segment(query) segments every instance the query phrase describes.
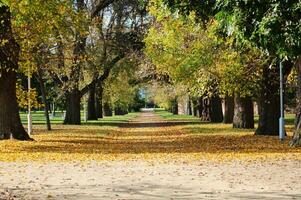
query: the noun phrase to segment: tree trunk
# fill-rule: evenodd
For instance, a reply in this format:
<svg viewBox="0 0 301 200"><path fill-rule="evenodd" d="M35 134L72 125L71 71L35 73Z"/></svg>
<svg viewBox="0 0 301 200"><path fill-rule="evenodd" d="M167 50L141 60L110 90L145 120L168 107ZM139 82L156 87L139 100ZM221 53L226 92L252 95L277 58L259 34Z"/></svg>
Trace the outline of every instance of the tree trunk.
<svg viewBox="0 0 301 200"><path fill-rule="evenodd" d="M103 115L106 116L112 116L112 110L109 104L110 103L105 102L107 103L104 103L103 110Z"/></svg>
<svg viewBox="0 0 301 200"><path fill-rule="evenodd" d="M97 88L96 89L96 112L97 118L103 118L103 105L102 107L103 101L102 103L103 99L102 101L103 97L103 88L101 84L98 84Z"/></svg>
<svg viewBox="0 0 301 200"><path fill-rule="evenodd" d="M95 84L93 84L90 89L89 93L88 102L88 114L87 119L90 120L96 120L98 119L96 109L96 88Z"/></svg>
<svg viewBox="0 0 301 200"><path fill-rule="evenodd" d="M191 101L192 109L192 115L196 117L197 115L198 117L198 111L197 113L198 107L198 103L196 99L195 98Z"/></svg>
<svg viewBox="0 0 301 200"><path fill-rule="evenodd" d="M211 97L210 102L210 109L209 113L211 122L216 123L224 122L223 121L223 116L222 107L222 103L220 97L217 95L215 95Z"/></svg>
<svg viewBox="0 0 301 200"><path fill-rule="evenodd" d="M51 124L49 114L49 108L50 106L48 101L47 100L47 95L45 87L44 81L42 77L42 74L41 69L38 69L37 72L37 76L36 76L40 86L42 97L42 98L44 105L44 110L46 121L47 130L50 131L51 129Z"/></svg>
<svg viewBox="0 0 301 200"><path fill-rule="evenodd" d="M66 95L66 116L64 122L64 124L75 125L79 125L81 124L80 103L81 96L80 92L76 89L74 89L72 90L67 92Z"/></svg>
<svg viewBox="0 0 301 200"><path fill-rule="evenodd" d="M232 96L226 95L224 106L225 105L224 121L222 121L226 124L230 124L233 123L234 111L234 98L232 94Z"/></svg>
<svg viewBox="0 0 301 200"><path fill-rule="evenodd" d="M29 136L22 125L20 118L18 105L16 95L16 70L18 69L19 47L14 39L13 34L11 28L11 14L8 6L0 5L0 41L8 41L0 45L0 103L1 107L0 112L0 139L8 139L12 138L20 140L32 140Z"/></svg>
<svg viewBox="0 0 301 200"><path fill-rule="evenodd" d="M189 96L188 103L188 115L193 115L193 108L192 107L193 105L190 97Z"/></svg>
<svg viewBox="0 0 301 200"><path fill-rule="evenodd" d="M202 109L201 120L204 121L208 121L212 120L210 118L210 102L208 98L204 98L203 100L202 98L202 107L201 111Z"/></svg>
<svg viewBox="0 0 301 200"><path fill-rule="evenodd" d="M81 123L81 108L80 103L81 97L81 93L79 90L79 86L81 70L81 65L82 67L83 62L81 58L85 55L86 37L81 35L77 30L76 33L76 38L74 47L73 52L74 59L73 60L72 66L70 71L70 75L69 84L71 88L66 93L66 116L64 122L64 124L76 125L80 125ZM85 1L83 0L78 0L76 1L77 11L81 12L85 10Z"/></svg>
<svg viewBox="0 0 301 200"><path fill-rule="evenodd" d="M174 115L178 115L178 104L177 100L173 100L171 103L172 105L172 109L171 107L172 112Z"/></svg>
<svg viewBox="0 0 301 200"><path fill-rule="evenodd" d="M259 118L258 127L255 133L257 135L278 135L279 133L279 123L280 113L279 106L280 108L279 91L279 75L278 71L276 67L274 67L270 69L266 67L263 72L263 79L261 85L261 87L258 99L258 104Z"/></svg>
<svg viewBox="0 0 301 200"><path fill-rule="evenodd" d="M254 128L254 112L253 103L251 97L241 97L237 92L234 96L234 104L235 104L234 108L233 127L234 128L249 129Z"/></svg>
<svg viewBox="0 0 301 200"><path fill-rule="evenodd" d="M296 112L295 123L295 129L292 141L290 141L290 145L293 146L298 147L296 146L301 146L301 57L300 55L296 63L296 67L298 78L297 83L298 85L297 90L296 103L296 107L295 114Z"/></svg>
<svg viewBox="0 0 301 200"><path fill-rule="evenodd" d="M199 97L197 100L197 111L196 112L198 117L201 118L202 117L203 109L203 101L202 97Z"/></svg>

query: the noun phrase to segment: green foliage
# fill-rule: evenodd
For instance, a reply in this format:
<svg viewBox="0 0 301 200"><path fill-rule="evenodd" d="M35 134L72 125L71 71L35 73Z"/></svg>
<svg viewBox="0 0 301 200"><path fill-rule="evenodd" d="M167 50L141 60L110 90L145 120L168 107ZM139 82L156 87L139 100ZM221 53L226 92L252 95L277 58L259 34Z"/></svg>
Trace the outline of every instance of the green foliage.
<svg viewBox="0 0 301 200"><path fill-rule="evenodd" d="M112 106L113 108L117 107L121 108L125 110L128 110L129 106L134 103L134 100L136 96L138 88L134 86L130 83L133 78L134 78L135 74L135 69L137 65L137 61L133 58L129 58L124 60L115 67L114 68L111 73L109 77L105 82L104 93L104 100L105 102L109 102Z"/></svg>
<svg viewBox="0 0 301 200"><path fill-rule="evenodd" d="M246 0L224 1L219 0L218 5L221 10L217 17L218 19L226 24L228 29L231 27L231 33L235 36L240 44L248 42L256 46L272 56L275 55L282 59L286 57L290 59L294 59L301 53L301 47L300 43L301 35L300 21L301 17L301 4L299 0L283 1L260 1Z"/></svg>
<svg viewBox="0 0 301 200"><path fill-rule="evenodd" d="M221 22L216 20L212 20L205 25L196 22L196 16L194 12L190 12L189 16L182 16L177 13L173 13L159 1L150 7L150 12L154 17L154 21L145 40L146 44L145 53L160 72L169 74L175 84L179 84L187 87L186 92L189 92L191 96L196 96L211 95L214 93L229 93L238 92L242 95L251 95L257 87L257 82L261 67L266 61L261 51L253 47L245 45L246 46L238 48L234 45L235 41L232 37L224 38L220 33Z"/></svg>

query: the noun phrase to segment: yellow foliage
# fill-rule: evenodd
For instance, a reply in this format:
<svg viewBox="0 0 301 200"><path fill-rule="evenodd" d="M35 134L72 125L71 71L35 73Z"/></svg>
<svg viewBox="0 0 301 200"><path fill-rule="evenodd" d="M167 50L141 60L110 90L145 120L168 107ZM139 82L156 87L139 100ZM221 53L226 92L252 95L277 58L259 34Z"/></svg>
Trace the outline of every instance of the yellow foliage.
<svg viewBox="0 0 301 200"><path fill-rule="evenodd" d="M232 129L231 125L213 124L205 123L192 125L141 127L130 126L121 128L106 126L69 126L55 125L53 132L47 132L40 126L35 126L35 135L32 135L36 142L0 141L0 161L38 161L42 162L55 161L89 161L94 160L98 161L103 160L130 160L143 159L148 161L163 162L167 162L176 160L191 161L207 160L220 161L242 160L247 161L258 159L301 159L301 149L291 148L288 146L288 142L280 143L277 137L263 136L253 136L254 130L242 130Z"/></svg>
<svg viewBox="0 0 301 200"><path fill-rule="evenodd" d="M31 101L31 103L32 108L39 108L43 106L43 104L40 104L37 99L38 95L36 89L31 89L30 92L30 97L28 92L29 91L24 90L24 88L18 83L17 82L16 89L16 93L19 106L19 107L24 108L28 108L28 101L29 97Z"/></svg>

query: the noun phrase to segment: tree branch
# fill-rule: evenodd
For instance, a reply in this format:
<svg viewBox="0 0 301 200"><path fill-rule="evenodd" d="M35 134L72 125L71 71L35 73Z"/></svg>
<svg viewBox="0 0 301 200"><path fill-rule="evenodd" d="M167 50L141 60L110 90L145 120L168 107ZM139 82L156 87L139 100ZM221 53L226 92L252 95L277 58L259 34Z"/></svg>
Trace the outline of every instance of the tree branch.
<svg viewBox="0 0 301 200"><path fill-rule="evenodd" d="M96 17L100 11L104 9L114 2L120 1L118 0L95 0L94 5L92 9L92 18Z"/></svg>
<svg viewBox="0 0 301 200"><path fill-rule="evenodd" d="M108 78L112 69L124 56L123 54L117 56L106 66L102 75L93 80L92 81L92 82L87 85L80 91L81 97L87 93L95 84L100 84Z"/></svg>

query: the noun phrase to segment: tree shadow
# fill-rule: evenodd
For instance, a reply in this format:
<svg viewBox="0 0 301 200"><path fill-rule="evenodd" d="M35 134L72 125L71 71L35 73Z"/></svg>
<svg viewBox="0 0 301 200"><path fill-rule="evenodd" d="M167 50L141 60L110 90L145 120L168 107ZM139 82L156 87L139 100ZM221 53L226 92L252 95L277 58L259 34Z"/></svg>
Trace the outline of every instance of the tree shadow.
<svg viewBox="0 0 301 200"><path fill-rule="evenodd" d="M289 148L288 143L279 143L277 137L257 136L249 135L239 136L211 135L183 136L179 137L179 135L169 135L156 138L127 137L112 137L108 136L92 137L87 136L86 138L82 136L67 137L62 137L54 139L46 139L41 143L36 143L33 145L24 147L22 151L33 153L37 152L66 153L93 154L97 153L102 154L126 154L163 153L211 153L215 154L224 153L285 153L300 153L301 150L297 148Z"/></svg>

